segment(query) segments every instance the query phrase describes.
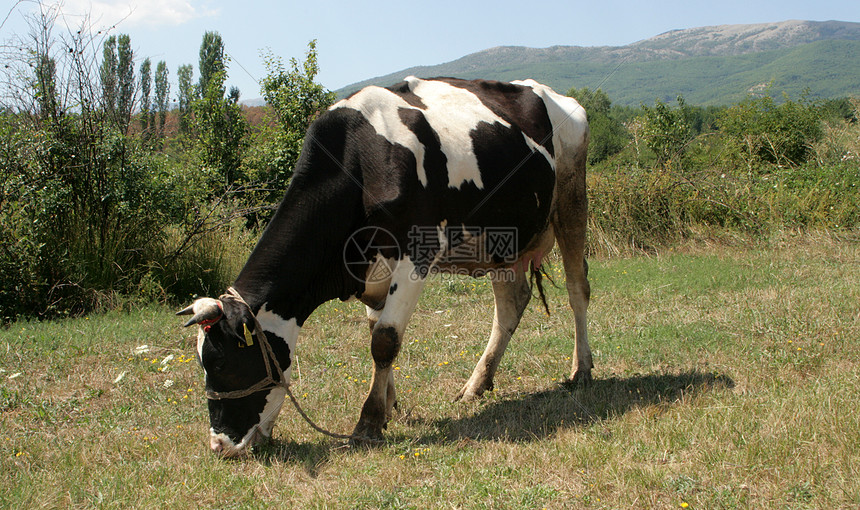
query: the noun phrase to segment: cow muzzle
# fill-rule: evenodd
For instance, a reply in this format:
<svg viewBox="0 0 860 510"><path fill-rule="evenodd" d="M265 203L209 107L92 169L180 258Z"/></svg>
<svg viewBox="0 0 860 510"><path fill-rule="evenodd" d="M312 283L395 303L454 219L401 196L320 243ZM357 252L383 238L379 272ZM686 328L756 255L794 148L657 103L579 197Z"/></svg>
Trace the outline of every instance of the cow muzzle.
<svg viewBox="0 0 860 510"><path fill-rule="evenodd" d="M264 435L256 425L237 445L230 437L223 433L216 433L214 429L210 429L210 449L215 453L226 458L231 458L245 456L250 452L251 447L259 443Z"/></svg>

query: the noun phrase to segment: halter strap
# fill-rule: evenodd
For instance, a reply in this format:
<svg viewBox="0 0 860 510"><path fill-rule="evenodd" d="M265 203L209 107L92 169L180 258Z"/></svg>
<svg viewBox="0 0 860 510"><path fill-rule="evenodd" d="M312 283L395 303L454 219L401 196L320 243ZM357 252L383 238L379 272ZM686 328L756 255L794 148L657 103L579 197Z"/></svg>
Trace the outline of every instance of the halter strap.
<svg viewBox="0 0 860 510"><path fill-rule="evenodd" d="M288 389L289 383L284 380L283 371L264 332L256 316L248 304L233 287L229 287L224 295L220 296L219 301L234 301L246 307L254 321L254 334L260 346L266 372L266 377L255 384L245 389L223 392L219 392L212 390L206 390L206 397L211 400L233 399L242 398L261 391L281 387ZM281 380L275 380L271 367L273 363Z"/></svg>

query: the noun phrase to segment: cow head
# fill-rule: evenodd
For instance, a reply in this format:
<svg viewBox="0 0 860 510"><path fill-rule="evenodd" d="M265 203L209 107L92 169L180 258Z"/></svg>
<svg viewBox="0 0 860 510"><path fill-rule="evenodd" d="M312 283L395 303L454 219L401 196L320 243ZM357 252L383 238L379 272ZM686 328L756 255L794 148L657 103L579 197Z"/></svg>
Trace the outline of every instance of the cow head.
<svg viewBox="0 0 860 510"><path fill-rule="evenodd" d="M288 368L290 364L290 349L287 342L268 331L260 335L262 327L247 304L237 295L226 294L219 299L200 298L186 309L179 311L176 315L193 315L184 326L198 325L197 355L204 372L210 419L210 446L212 450L225 456L235 456L245 453L248 448L265 437L269 437L286 394L285 388L277 384L288 379ZM261 340L271 346L271 352L261 344Z"/></svg>

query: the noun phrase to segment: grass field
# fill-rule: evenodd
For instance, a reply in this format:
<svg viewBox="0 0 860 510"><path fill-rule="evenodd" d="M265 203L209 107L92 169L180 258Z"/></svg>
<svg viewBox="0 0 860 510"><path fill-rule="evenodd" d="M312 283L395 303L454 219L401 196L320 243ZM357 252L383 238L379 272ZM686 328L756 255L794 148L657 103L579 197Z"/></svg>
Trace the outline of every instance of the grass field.
<svg viewBox="0 0 860 510"><path fill-rule="evenodd" d="M423 296L396 364L400 410L387 432L388 444L370 449L349 449L312 431L287 403L271 441L243 460L223 461L208 452L208 423L200 369L193 357L194 332L182 328L170 309L160 307L52 322L18 322L0 333L0 507L14 508L524 508L858 508L860 496L860 240L821 235L782 239L766 247L690 247L652 257L591 260L590 338L595 355L595 383L584 389L562 384L570 370L573 324L562 289L547 287L552 314L548 316L534 299L498 371L495 390L476 403L451 403L484 347L493 311L489 281L462 279L434 279ZM331 302L312 315L300 339L293 389L312 418L328 429L348 433L357 418L370 374L367 325L360 304ZM549 271L561 283L559 263Z"/></svg>

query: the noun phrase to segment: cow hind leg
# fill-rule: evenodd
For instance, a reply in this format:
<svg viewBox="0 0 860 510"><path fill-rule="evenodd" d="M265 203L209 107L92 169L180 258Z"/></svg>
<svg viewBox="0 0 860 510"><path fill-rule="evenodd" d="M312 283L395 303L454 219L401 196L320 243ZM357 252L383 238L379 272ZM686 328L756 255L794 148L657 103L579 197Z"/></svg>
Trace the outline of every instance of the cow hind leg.
<svg viewBox="0 0 860 510"><path fill-rule="evenodd" d="M531 296L531 292L525 272L511 269L499 274L493 281L493 287L495 307L492 329L488 343L471 376L454 400L471 400L481 396L487 390L492 389L494 375L506 348L513 334L517 327Z"/></svg>
<svg viewBox="0 0 860 510"><path fill-rule="evenodd" d="M361 413L353 434L358 438L378 439L382 437L382 432L391 418L396 399L394 382L393 363L400 350L406 325L414 310L424 285L424 279L418 276L414 266L408 258L404 258L397 265L393 272L389 294L380 314L369 314L369 318L373 324L371 336L371 353L373 361L373 371L369 392L362 407Z"/></svg>
<svg viewBox="0 0 860 510"><path fill-rule="evenodd" d="M592 356L588 341L587 328L587 309L590 298L590 287L587 277L588 266L585 257L585 248L587 221L587 199L585 175L586 165L586 152L582 150L573 155L572 159L561 158L569 163L560 165L557 172L555 209L551 218L558 245L562 256L566 277L566 285L570 305L574 314L575 328L575 340L571 376L571 381L579 383L587 383L591 381L591 371L593 367Z"/></svg>
<svg viewBox="0 0 860 510"><path fill-rule="evenodd" d="M588 343L587 326L587 309L590 298L590 287L587 277L588 266L584 256L584 237L585 223L583 219L579 228L567 228L556 226L557 240L562 255L566 278L566 287L568 294L570 307L574 313L575 329L575 342L570 380L576 383L589 383L592 378L591 371L593 367L592 354Z"/></svg>

